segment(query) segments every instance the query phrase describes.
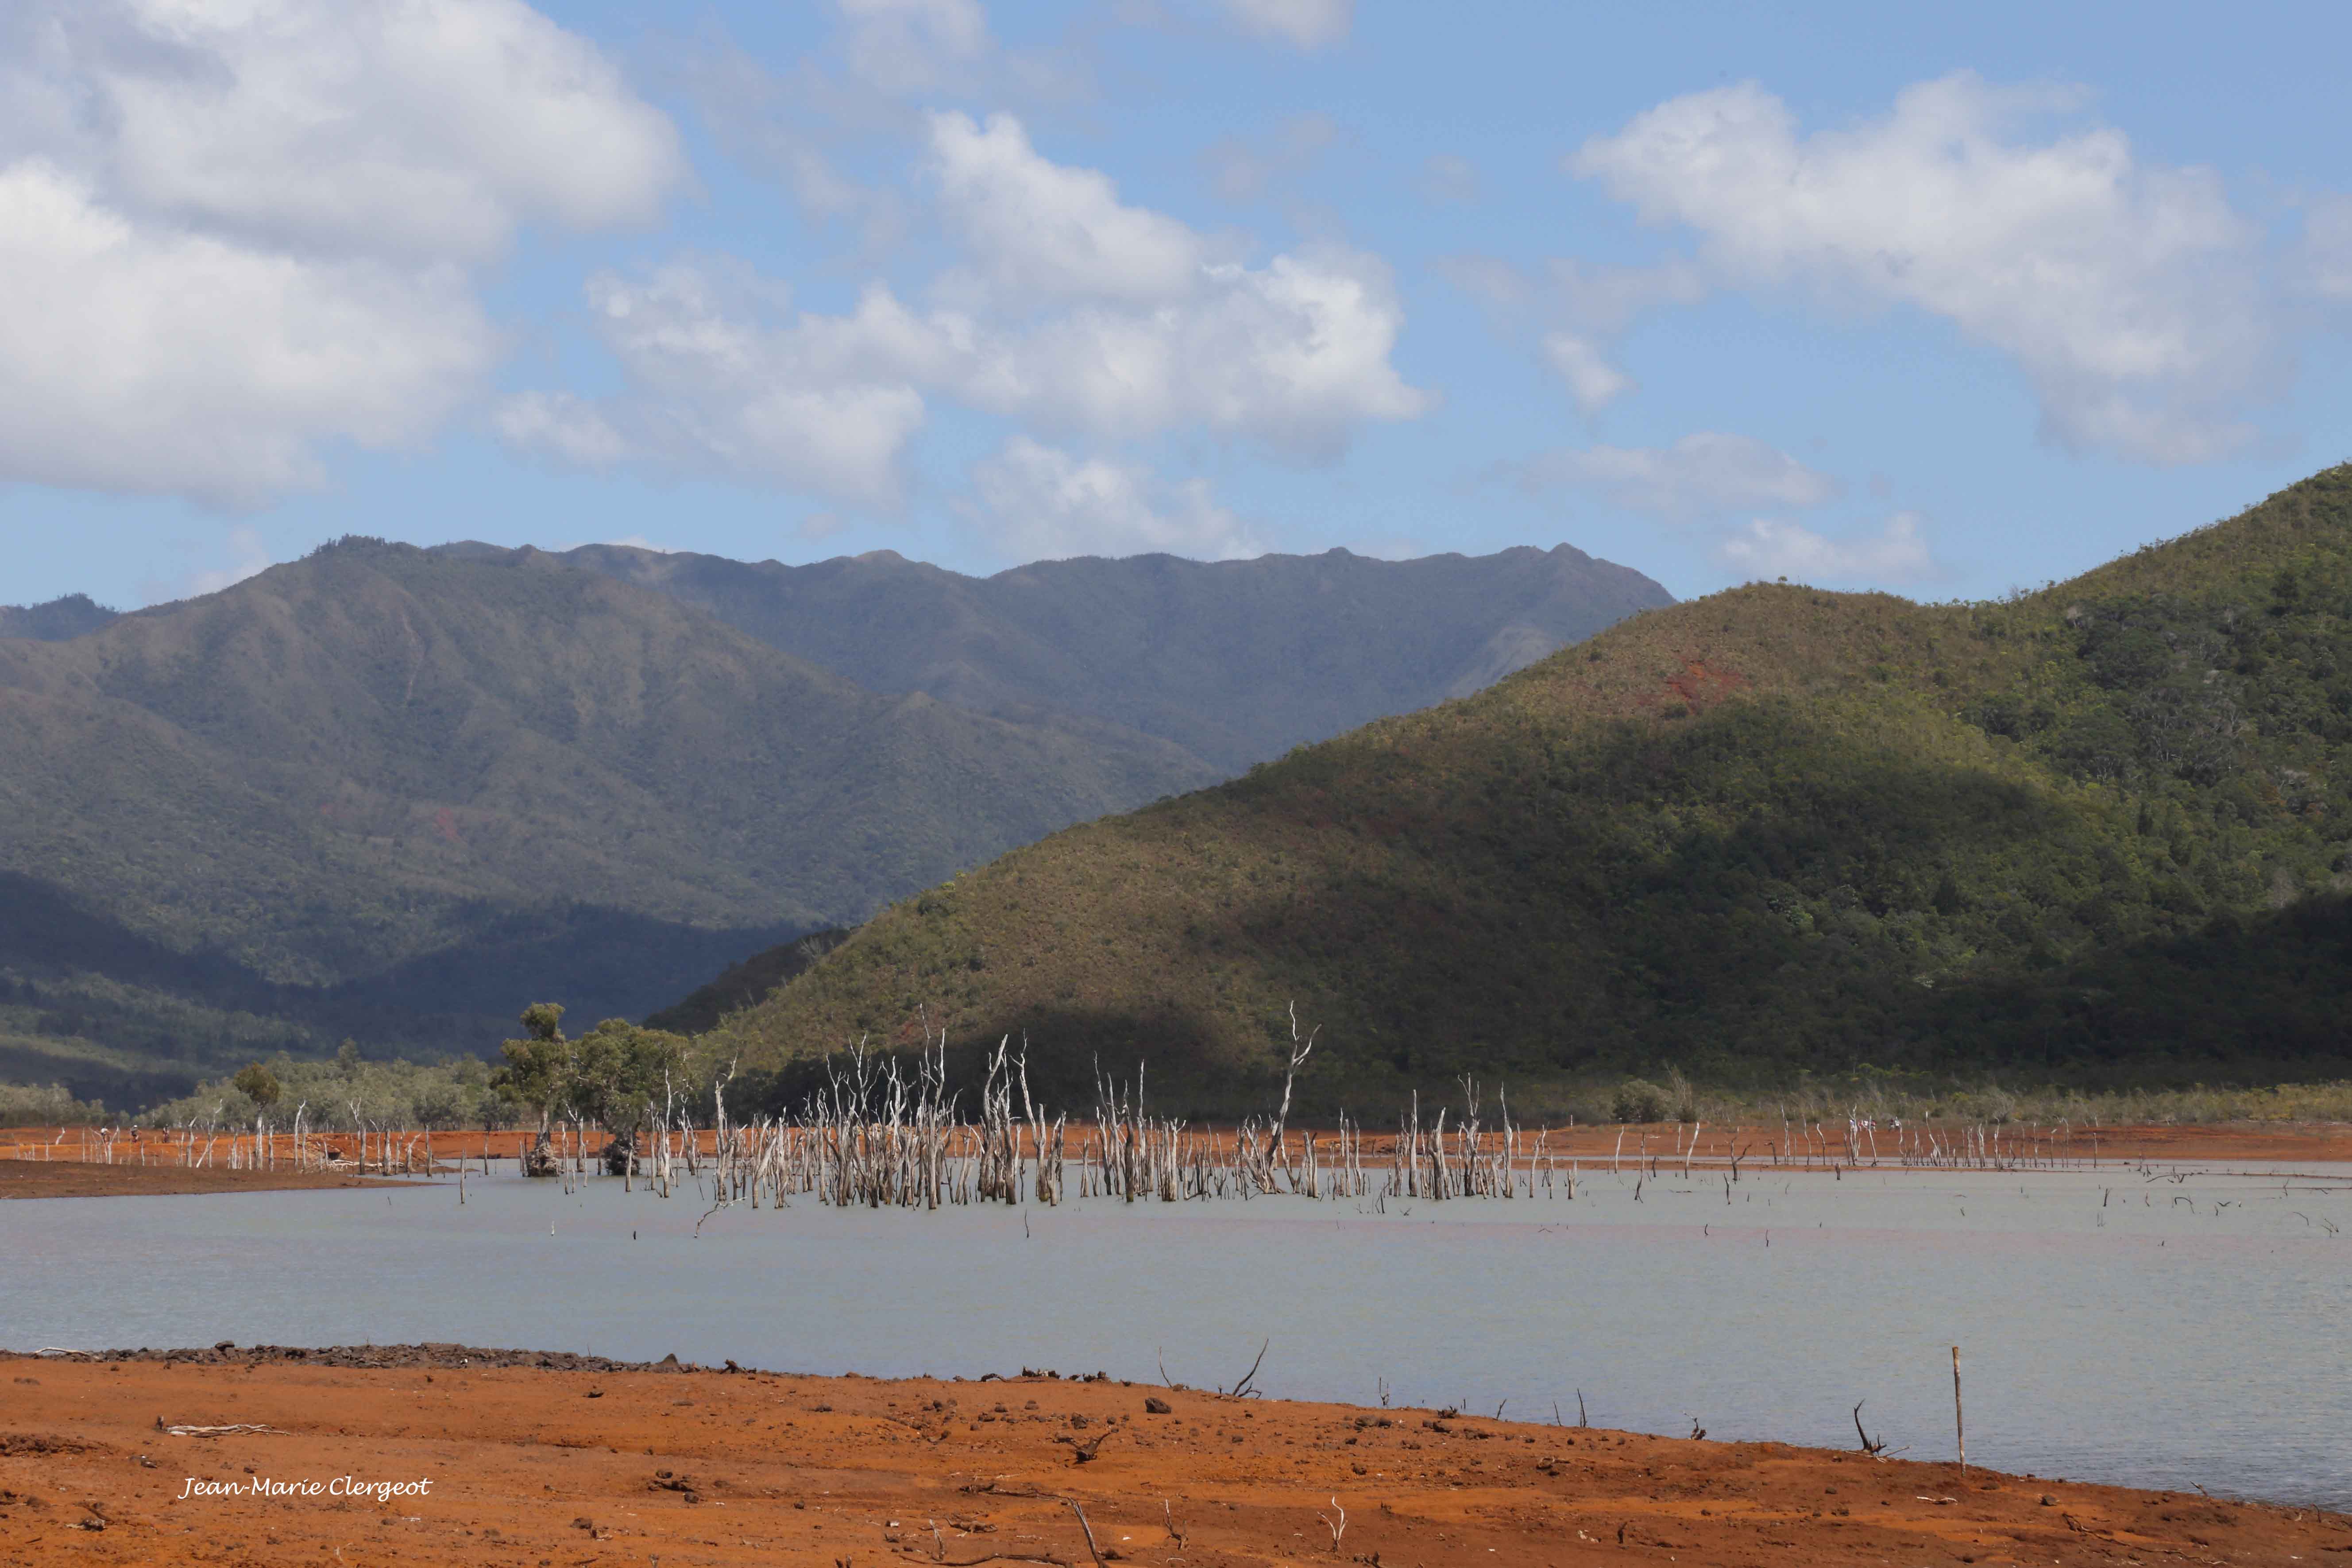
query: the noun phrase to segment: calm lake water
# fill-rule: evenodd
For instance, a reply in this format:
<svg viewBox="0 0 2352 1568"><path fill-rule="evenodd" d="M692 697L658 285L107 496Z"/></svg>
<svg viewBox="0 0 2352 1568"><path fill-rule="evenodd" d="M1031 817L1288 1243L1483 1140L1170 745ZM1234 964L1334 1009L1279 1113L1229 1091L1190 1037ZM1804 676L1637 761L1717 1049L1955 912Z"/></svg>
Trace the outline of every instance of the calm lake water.
<svg viewBox="0 0 2352 1568"><path fill-rule="evenodd" d="M601 1179L569 1195L551 1184L486 1179L394 1191L0 1202L0 1343L13 1349L446 1341L825 1373L961 1375L1046 1368L1230 1385L1270 1341L1258 1384L1270 1395L1463 1409L1574 1423L1580 1389L1591 1423L1669 1434L1851 1446L1854 1401L1872 1432L1921 1459L1953 1456L1950 1346L1961 1346L1970 1460L2014 1471L2352 1508L2352 1167L2302 1171L1954 1173L1749 1173L1726 1197L1720 1175L1634 1183L1587 1173L1577 1199L1361 1205L1280 1198L1208 1204L841 1212L802 1199L786 1210L708 1209L689 1189L667 1201Z"/></svg>

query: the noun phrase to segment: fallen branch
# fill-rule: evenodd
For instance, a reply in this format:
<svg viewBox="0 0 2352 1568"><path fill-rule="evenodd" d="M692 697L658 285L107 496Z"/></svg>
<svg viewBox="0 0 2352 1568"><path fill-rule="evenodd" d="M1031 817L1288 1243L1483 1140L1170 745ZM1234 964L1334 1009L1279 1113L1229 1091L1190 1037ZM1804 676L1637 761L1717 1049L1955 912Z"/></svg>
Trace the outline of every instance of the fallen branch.
<svg viewBox="0 0 2352 1568"><path fill-rule="evenodd" d="M1073 1510L1082 1528L1089 1551L1097 1568L1106 1568L1105 1561L1097 1546L1082 1507L1074 1499L1063 1498L1062 1501Z"/></svg>
<svg viewBox="0 0 2352 1568"><path fill-rule="evenodd" d="M176 1436L212 1437L234 1435L294 1435L284 1430L258 1424L233 1424L221 1426L203 1426L183 1425L162 1426L162 1431Z"/></svg>
<svg viewBox="0 0 2352 1568"><path fill-rule="evenodd" d="M1856 1402L1853 1414L1863 1451L1874 1457L1880 1455L1885 1450L1887 1445L1883 1438L1874 1440L1864 1431L1859 1417L1859 1412L1867 1400Z"/></svg>
<svg viewBox="0 0 2352 1568"><path fill-rule="evenodd" d="M1068 1446L1073 1451L1076 1464L1082 1466L1094 1460L1102 1444L1111 1436L1117 1435L1119 1429L1113 1427L1090 1439L1083 1442L1066 1434L1056 1434L1055 1442Z"/></svg>
<svg viewBox="0 0 2352 1568"><path fill-rule="evenodd" d="M1270 1338L1262 1343L1261 1350L1244 1377L1231 1390L1231 1396L1237 1398L1249 1397L1252 1392L1251 1385L1270 1344Z"/></svg>

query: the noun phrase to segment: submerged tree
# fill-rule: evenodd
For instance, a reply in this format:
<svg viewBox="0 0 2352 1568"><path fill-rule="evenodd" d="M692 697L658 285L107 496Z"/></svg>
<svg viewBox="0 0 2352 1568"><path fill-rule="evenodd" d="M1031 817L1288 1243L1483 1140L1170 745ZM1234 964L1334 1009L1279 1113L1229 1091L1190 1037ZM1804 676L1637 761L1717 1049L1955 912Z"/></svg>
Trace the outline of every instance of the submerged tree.
<svg viewBox="0 0 2352 1568"><path fill-rule="evenodd" d="M637 1138L659 1108L667 1114L668 1097L683 1072L688 1042L683 1036L639 1026L622 1018L607 1018L573 1043L570 1102L574 1113L597 1122L614 1135L614 1145L606 1152L607 1164L623 1173L630 1166Z"/></svg>
<svg viewBox="0 0 2352 1568"><path fill-rule="evenodd" d="M572 1088L572 1044L561 1032L562 1005L540 1002L526 1008L520 1017L526 1036L503 1042L500 1051L507 1064L493 1074L489 1084L496 1091L538 1112L538 1129L533 1146L524 1159L525 1174L545 1175L556 1173L551 1130L559 1106L565 1103Z"/></svg>

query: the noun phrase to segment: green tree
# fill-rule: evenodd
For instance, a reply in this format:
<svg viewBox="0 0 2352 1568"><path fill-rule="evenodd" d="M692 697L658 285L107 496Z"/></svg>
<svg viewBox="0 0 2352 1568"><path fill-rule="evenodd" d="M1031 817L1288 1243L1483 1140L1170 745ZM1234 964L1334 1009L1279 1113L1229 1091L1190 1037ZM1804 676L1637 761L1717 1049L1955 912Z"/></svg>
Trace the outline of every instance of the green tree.
<svg viewBox="0 0 2352 1568"><path fill-rule="evenodd" d="M281 1097L281 1086L277 1079L267 1067L257 1061L252 1063L236 1074L232 1080L234 1086L257 1106L265 1109L274 1105Z"/></svg>
<svg viewBox="0 0 2352 1568"><path fill-rule="evenodd" d="M502 1042L501 1053L506 1065L490 1075L491 1089L537 1112L539 1142L546 1142L558 1106L565 1103L573 1088L572 1045L561 1032L562 1005L540 1002L525 1009L520 1018L525 1037Z"/></svg>
<svg viewBox="0 0 2352 1568"><path fill-rule="evenodd" d="M680 1035L641 1026L621 1018L609 1018L575 1042L573 1108L614 1132L634 1141L682 1072L688 1041Z"/></svg>

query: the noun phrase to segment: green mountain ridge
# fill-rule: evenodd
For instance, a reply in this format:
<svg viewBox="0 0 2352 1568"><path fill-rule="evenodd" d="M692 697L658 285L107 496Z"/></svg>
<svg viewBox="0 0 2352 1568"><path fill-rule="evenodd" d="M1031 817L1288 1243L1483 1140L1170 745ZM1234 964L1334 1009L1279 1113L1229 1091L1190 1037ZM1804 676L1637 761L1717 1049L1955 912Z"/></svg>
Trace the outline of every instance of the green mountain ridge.
<svg viewBox="0 0 2352 1568"><path fill-rule="evenodd" d="M881 692L923 692L968 710L1021 721L1046 711L1079 715L1176 745L1221 777L1370 721L1466 694L1637 611L1673 603L1654 581L1563 544L1548 551L1523 546L1476 558L1450 553L1392 563L1339 551L1207 563L1165 555L1044 561L978 579L882 552L796 567L612 545L582 546L562 558L583 568L670 594L761 639ZM462 545L444 549L495 553L489 546Z"/></svg>
<svg viewBox="0 0 2352 1568"><path fill-rule="evenodd" d="M1162 714L1281 688L1295 723L1321 724L1368 701L1403 707L1497 636L1549 636L1664 590L1569 550L1421 563L1276 557L1207 570L1166 560L1055 563L1045 597L1076 651L1058 655L1033 627L1019 661L996 673L982 645L1012 623L967 605L954 663L989 682L989 713L898 676L940 594L971 595L974 581L894 559L795 569L629 552L411 547L350 539L211 595L119 616L79 598L0 614L0 1079L58 1081L115 1104L149 1100L257 1055L320 1053L348 1035L373 1053L490 1050L525 1002L561 996L580 1018L644 1015L728 969L698 1006L712 1016L757 995L786 973L772 952L1062 826L1212 783L1236 768L1121 718L1158 664L1176 672L1145 705ZM784 629L874 666L845 674L795 654ZM778 596L774 584L855 578L856 592ZM1072 682L1090 663L1121 670L1097 702ZM1124 595L1158 606L1103 630L1100 607ZM1275 628L1264 605L1289 595L1304 601ZM1320 664L1278 662L1299 641L1321 647Z"/></svg>
<svg viewBox="0 0 2352 1568"><path fill-rule="evenodd" d="M73 594L35 605L0 605L0 638L23 638L46 641L67 641L100 629L120 618L120 613L94 602L87 595Z"/></svg>
<svg viewBox="0 0 2352 1568"><path fill-rule="evenodd" d="M373 542L346 542L208 597L129 616L72 641L0 640L0 855L12 916L0 920L0 1071L29 1076L47 1053L67 1082L121 1082L143 1062L180 1079L229 1054L294 1038L316 1049L344 1027L376 1047L482 1048L510 1021L517 994L571 981L615 1014L646 1012L747 949L862 915L881 900L1066 824L1208 775L1162 742L1106 737L1084 718L1014 725L915 696L884 697L764 646L670 598L539 558L464 562Z"/></svg>
<svg viewBox="0 0 2352 1568"><path fill-rule="evenodd" d="M727 1049L789 1080L795 1063L854 1039L911 1045L924 1017L965 1044L1025 1037L1034 1075L1084 1100L1094 1072L1145 1060L1163 1107L1233 1108L1264 1092L1291 1004L1323 1034L1303 1088L1324 1102L1366 1104L1467 1071L1558 1081L1660 1068L1749 1084L1862 1067L2161 1081L2344 1073L2352 1057L2352 468L2335 468L2231 520L2008 603L1941 605L1761 584L1638 616L1465 700L1371 724L1193 795L1067 830L891 908L770 998L721 1026Z"/></svg>

